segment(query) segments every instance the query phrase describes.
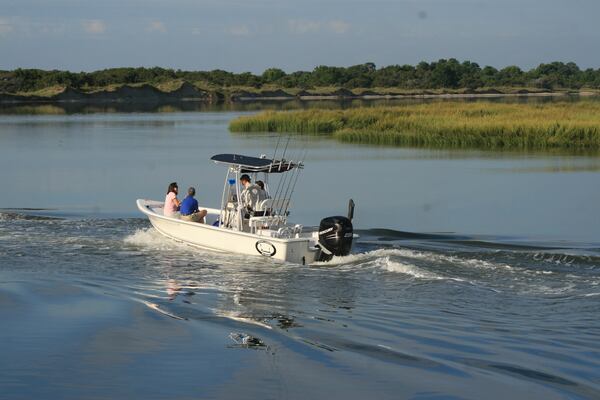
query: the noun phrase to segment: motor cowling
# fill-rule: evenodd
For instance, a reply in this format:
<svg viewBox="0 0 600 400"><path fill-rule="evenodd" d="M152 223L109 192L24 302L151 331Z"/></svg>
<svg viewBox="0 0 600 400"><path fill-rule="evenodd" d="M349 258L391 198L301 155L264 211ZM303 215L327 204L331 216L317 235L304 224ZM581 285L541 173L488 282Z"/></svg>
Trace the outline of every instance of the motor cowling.
<svg viewBox="0 0 600 400"><path fill-rule="evenodd" d="M349 254L351 249L353 237L353 227L350 219L342 216L332 216L321 220L319 228L319 245L321 249L320 261L327 261L331 260L333 256L344 256Z"/></svg>

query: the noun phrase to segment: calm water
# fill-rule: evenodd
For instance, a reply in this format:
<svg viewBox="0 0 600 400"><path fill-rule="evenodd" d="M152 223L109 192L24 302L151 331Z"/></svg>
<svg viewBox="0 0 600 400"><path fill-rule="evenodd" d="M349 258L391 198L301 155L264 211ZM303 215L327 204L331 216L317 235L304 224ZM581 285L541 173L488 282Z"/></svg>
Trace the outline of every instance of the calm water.
<svg viewBox="0 0 600 400"><path fill-rule="evenodd" d="M293 220L316 226L322 217L343 213L350 196L357 203L355 225L361 235L351 255L328 264L307 267L272 263L264 259L202 252L160 237L134 208L137 197L162 199L168 183L176 179L181 187L196 186L200 203L212 206L218 204L225 171L207 159L217 153L272 154L278 140L268 135L240 135L227 132L227 122L245 110L159 113L97 113L54 115L0 114L0 322L0 397L14 399L47 398L189 399L196 398L347 398L479 399L484 398L600 398L600 158L589 156L405 149L341 144L324 138L296 138L290 141L287 155L296 157L308 148L305 169L294 194Z"/></svg>

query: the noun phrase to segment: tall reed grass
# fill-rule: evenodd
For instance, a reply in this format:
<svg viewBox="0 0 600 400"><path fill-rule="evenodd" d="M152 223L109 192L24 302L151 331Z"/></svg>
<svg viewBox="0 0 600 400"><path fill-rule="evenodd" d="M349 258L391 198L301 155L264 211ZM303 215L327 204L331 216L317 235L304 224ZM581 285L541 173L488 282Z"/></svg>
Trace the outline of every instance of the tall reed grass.
<svg viewBox="0 0 600 400"><path fill-rule="evenodd" d="M546 149L558 148L577 149L600 149L600 102L594 101L527 104L509 104L485 102L468 103L464 102L445 102L379 107L366 107L341 110L312 110L276 112L270 111L234 119L229 125L231 132L280 132L317 135L330 135L342 141L375 144L439 147L456 147Z"/></svg>

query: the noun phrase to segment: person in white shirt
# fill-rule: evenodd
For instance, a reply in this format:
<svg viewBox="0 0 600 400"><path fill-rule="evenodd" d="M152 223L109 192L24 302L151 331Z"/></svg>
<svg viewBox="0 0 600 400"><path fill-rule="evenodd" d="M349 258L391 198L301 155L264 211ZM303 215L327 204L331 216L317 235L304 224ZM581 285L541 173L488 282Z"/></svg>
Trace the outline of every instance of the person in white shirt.
<svg viewBox="0 0 600 400"><path fill-rule="evenodd" d="M264 192L257 184L252 184L249 175L245 174L240 177L241 184L244 188L241 193L241 197L242 205L246 210L249 214L255 211L257 207L261 197L261 192Z"/></svg>

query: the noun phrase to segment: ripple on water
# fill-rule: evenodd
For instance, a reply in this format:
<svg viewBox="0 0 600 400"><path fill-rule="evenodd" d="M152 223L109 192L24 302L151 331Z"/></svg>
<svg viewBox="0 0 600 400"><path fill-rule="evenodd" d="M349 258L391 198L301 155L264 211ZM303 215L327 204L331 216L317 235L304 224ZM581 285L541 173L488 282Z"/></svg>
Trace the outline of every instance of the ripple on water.
<svg viewBox="0 0 600 400"><path fill-rule="evenodd" d="M393 379L385 382L389 385L414 371L417 381L427 378L478 388L485 394L490 382L511 378L528 388L553 387L554 392L583 396L599 393L593 379L600 367L596 360L598 323L599 269L586 258L565 259L533 256L530 252L512 249L448 249L422 248L430 242L394 247L384 243L357 244L354 254L311 266L283 264L264 259L205 251L165 238L141 219L89 220L39 220L11 217L0 221L1 240L0 259L4 272L31 270L38 274L60 273L63 281L74 280L96 292L125 301L134 301L157 318L170 319L171 323L219 327L220 331L259 338L282 353L282 347L327 365L364 376L368 379L385 379L387 369ZM232 339L224 335L223 347L231 345Z"/></svg>

